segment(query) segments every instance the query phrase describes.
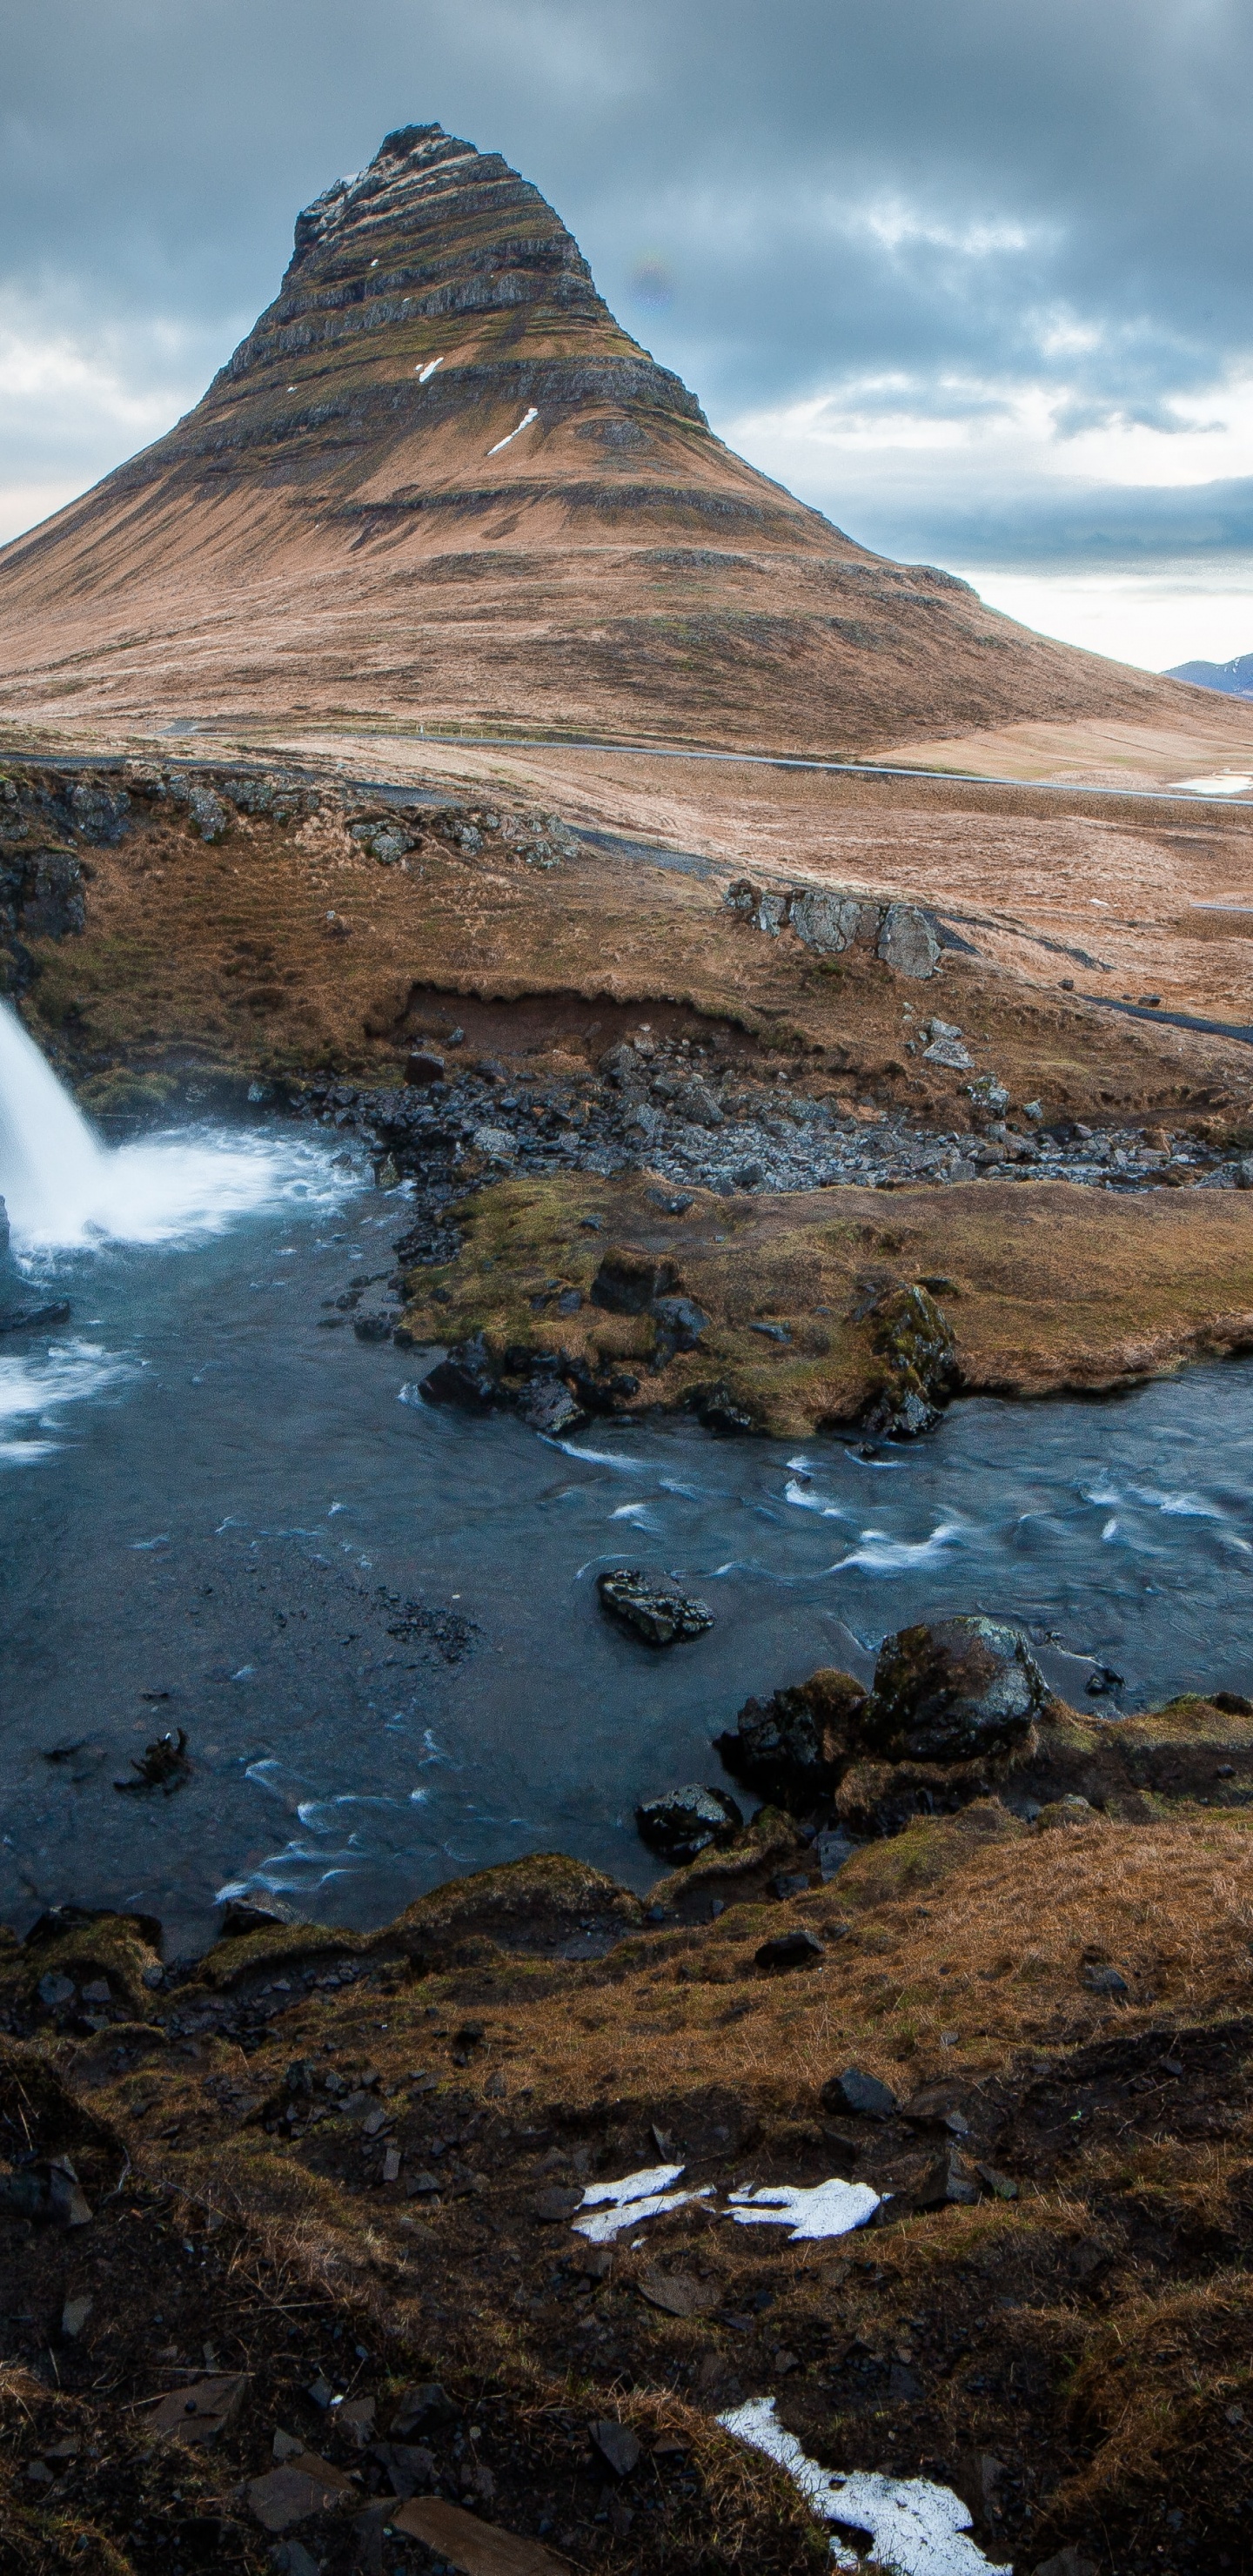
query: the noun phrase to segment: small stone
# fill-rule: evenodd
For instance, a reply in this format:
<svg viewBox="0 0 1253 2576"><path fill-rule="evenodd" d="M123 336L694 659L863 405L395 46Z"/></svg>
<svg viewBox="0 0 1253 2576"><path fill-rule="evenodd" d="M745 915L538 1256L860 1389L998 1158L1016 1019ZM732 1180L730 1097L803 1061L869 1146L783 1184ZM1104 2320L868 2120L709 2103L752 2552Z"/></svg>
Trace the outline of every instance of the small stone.
<svg viewBox="0 0 1253 2576"><path fill-rule="evenodd" d="M449 1350L447 1357L436 1365L420 1382L420 1393L426 1402L449 1404L468 1410L486 1411L500 1402L500 1392L488 1361L486 1348L480 1335Z"/></svg>
<svg viewBox="0 0 1253 2576"><path fill-rule="evenodd" d="M40 2000L49 2011L60 2011L76 1999L76 1989L72 1980L58 1972L48 1971L39 1979L37 1991Z"/></svg>
<svg viewBox="0 0 1253 2576"><path fill-rule="evenodd" d="M816 1839L815 1848L823 1884L829 1883L853 1855L858 1846L848 1835L832 1831L819 1834Z"/></svg>
<svg viewBox="0 0 1253 2576"><path fill-rule="evenodd" d="M425 2446L387 2441L373 2444L370 2455L385 2469L395 2496L406 2500L421 2488L427 2488L436 2482L437 2464L433 2453Z"/></svg>
<svg viewBox="0 0 1253 2576"><path fill-rule="evenodd" d="M642 2451L641 2443L632 2429L614 2419L606 2419L594 2423L589 2429L592 2442L600 2456L616 2477L621 2479L631 2474L639 2462Z"/></svg>
<svg viewBox="0 0 1253 2576"><path fill-rule="evenodd" d="M249 2482L246 2491L250 2509L265 2529L279 2533L315 2515L333 2509L341 2494L355 2492L348 2477L311 2453L301 2453L298 2457Z"/></svg>
<svg viewBox="0 0 1253 2576"><path fill-rule="evenodd" d="M846 2113L883 2120L893 2117L899 2109L898 2098L889 2086L865 2071L850 2066L840 2075L832 2077L823 2087L820 2097L824 2109L836 2116Z"/></svg>
<svg viewBox="0 0 1253 2576"><path fill-rule="evenodd" d="M50 2213L54 2222L68 2228L82 2226L90 2221L92 2212L79 2183L74 2167L67 2157L51 2159L48 2169L48 2192Z"/></svg>
<svg viewBox="0 0 1253 2576"><path fill-rule="evenodd" d="M461 2571L463 2576L570 2576L570 2558L556 2555L539 2542L513 2534L496 2525L485 2525L476 2515L438 2496L407 2501L393 2514L395 2531L415 2539L437 2555L437 2562Z"/></svg>
<svg viewBox="0 0 1253 2576"><path fill-rule="evenodd" d="M98 1977L85 1984L82 1989L83 2002L94 2005L108 2005L112 2000L111 1992L107 1979Z"/></svg>
<svg viewBox="0 0 1253 2576"><path fill-rule="evenodd" d="M582 2206L583 2192L581 2188L555 2187L538 2195L532 2203L532 2214L536 2220L545 2225L567 2223Z"/></svg>
<svg viewBox="0 0 1253 2576"><path fill-rule="evenodd" d="M777 1973L813 1967L822 1961L825 1955L821 1939L806 1927L800 1927L765 1941L755 1952L755 1964L766 1973Z"/></svg>
<svg viewBox="0 0 1253 2576"><path fill-rule="evenodd" d="M956 1035L950 1036L946 1035L936 1037L923 1051L923 1060L953 1070L967 1071L971 1069L973 1060L966 1047Z"/></svg>
<svg viewBox="0 0 1253 2576"><path fill-rule="evenodd" d="M1062 1798L1048 1803L1039 1809L1034 1821L1037 1831L1045 1831L1070 1826L1094 1825L1098 1820L1096 1811L1088 1800L1077 1793L1069 1793Z"/></svg>
<svg viewBox="0 0 1253 2576"><path fill-rule="evenodd" d="M81 2336L93 2309L93 2298L87 2294L67 2297L63 2305L60 2328L63 2339L73 2342Z"/></svg>
<svg viewBox="0 0 1253 2576"><path fill-rule="evenodd" d="M389 2147L385 2154L382 2177L385 2184L395 2183L399 2178L401 2167L401 2153L396 2147Z"/></svg>
<svg viewBox="0 0 1253 2576"><path fill-rule="evenodd" d="M485 1125L474 1130L471 1141L474 1151L490 1161L508 1163L517 1159L518 1143L511 1131L497 1126Z"/></svg>
<svg viewBox="0 0 1253 2576"><path fill-rule="evenodd" d="M300 2542L293 2540L279 2543L271 2554L271 2564L277 2576L320 2576L319 2562L314 2559Z"/></svg>
<svg viewBox="0 0 1253 2576"><path fill-rule="evenodd" d="M638 2276L636 2286L641 2296L650 2304L669 2314L684 2318L718 2306L721 2295L719 2284L703 2282L694 2276L680 2273L665 2274L657 2267L649 2267Z"/></svg>
<svg viewBox="0 0 1253 2576"><path fill-rule="evenodd" d="M976 2172L988 2191L997 2199L1008 2202L1016 2200L1019 2195L1019 2188L1016 2181L991 2165L980 2163L975 2166Z"/></svg>
<svg viewBox="0 0 1253 2576"><path fill-rule="evenodd" d="M208 2447L236 2422L248 2383L246 2374L210 2374L193 2381L164 2396L149 2419L153 2431L191 2445Z"/></svg>
<svg viewBox="0 0 1253 2576"><path fill-rule="evenodd" d="M980 2199L978 2184L957 2147L952 2145L936 2160L922 2182L910 2195L919 2209L927 2209L950 2205L972 2205Z"/></svg>
<svg viewBox="0 0 1253 2576"><path fill-rule="evenodd" d="M302 2439L291 2435L280 2429L276 2429L272 2441L272 2459L280 2465L303 2455L306 2446Z"/></svg>
<svg viewBox="0 0 1253 2576"><path fill-rule="evenodd" d="M443 1082L445 1071L444 1061L434 1053L424 1050L413 1050L408 1059L405 1078L408 1085L417 1088L426 1088Z"/></svg>
<svg viewBox="0 0 1253 2576"><path fill-rule="evenodd" d="M808 1873L777 1871L769 1882L771 1894L781 1902L809 1892L810 1882Z"/></svg>
<svg viewBox="0 0 1253 2576"><path fill-rule="evenodd" d="M1128 1998L1131 1990L1127 1981L1114 1966L1106 1964L1090 1964L1083 1969L1083 1981L1092 1993L1123 2001Z"/></svg>
<svg viewBox="0 0 1253 2576"><path fill-rule="evenodd" d="M376 2411L374 2397L367 2396L348 2400L335 2413L335 2429L340 2435L349 2439L358 2450L366 2448L372 2436Z"/></svg>
<svg viewBox="0 0 1253 2576"><path fill-rule="evenodd" d="M429 2432L457 2421L458 2410L439 2382L414 2383L401 2392L391 2423L391 2435L394 2440L407 2441L415 2432Z"/></svg>
<svg viewBox="0 0 1253 2576"><path fill-rule="evenodd" d="M1036 2567L1033 2576L1097 2576L1097 2564L1076 2547L1068 2546Z"/></svg>

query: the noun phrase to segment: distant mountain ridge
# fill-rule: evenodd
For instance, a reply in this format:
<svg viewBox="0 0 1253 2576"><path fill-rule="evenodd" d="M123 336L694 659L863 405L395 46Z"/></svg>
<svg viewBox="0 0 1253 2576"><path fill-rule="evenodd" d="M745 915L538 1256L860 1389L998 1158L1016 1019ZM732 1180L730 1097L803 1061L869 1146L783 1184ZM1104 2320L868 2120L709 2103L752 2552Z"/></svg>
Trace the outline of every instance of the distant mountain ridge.
<svg viewBox="0 0 1253 2576"><path fill-rule="evenodd" d="M300 218L280 294L178 426L58 515L0 551L0 716L144 731L187 717L265 726L370 723L553 731L808 752L848 751L1029 719L1116 717L1152 724L1179 710L1172 683L1037 637L989 608L953 574L876 557L730 451L710 430L696 397L623 330L599 295L577 243L541 194L502 159L427 124L390 133L366 170L329 188Z"/></svg>
<svg viewBox="0 0 1253 2576"><path fill-rule="evenodd" d="M1253 699L1253 652L1220 664L1201 660L1189 661L1164 673L1164 677L1231 696Z"/></svg>

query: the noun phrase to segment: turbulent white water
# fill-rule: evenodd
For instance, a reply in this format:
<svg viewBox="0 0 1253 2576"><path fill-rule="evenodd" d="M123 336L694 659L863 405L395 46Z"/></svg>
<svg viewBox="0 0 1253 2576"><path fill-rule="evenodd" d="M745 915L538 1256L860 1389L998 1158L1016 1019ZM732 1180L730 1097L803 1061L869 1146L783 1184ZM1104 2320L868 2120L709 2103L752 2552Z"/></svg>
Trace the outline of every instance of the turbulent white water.
<svg viewBox="0 0 1253 2576"><path fill-rule="evenodd" d="M343 1176L330 1174L324 1153L301 1138L267 1133L254 1136L176 1131L111 1149L96 1135L8 1005L0 1003L0 1193L6 1204L15 1252L20 1258L108 1242L158 1245L220 1233L232 1220L288 1199L330 1205L342 1194Z"/></svg>

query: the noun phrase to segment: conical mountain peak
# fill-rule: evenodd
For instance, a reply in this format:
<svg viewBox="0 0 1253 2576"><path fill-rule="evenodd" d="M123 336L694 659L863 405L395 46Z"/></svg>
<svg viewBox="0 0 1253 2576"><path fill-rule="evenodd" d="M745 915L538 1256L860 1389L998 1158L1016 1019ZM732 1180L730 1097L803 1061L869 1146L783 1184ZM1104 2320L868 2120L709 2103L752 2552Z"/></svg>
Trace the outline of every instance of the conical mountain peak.
<svg viewBox="0 0 1253 2576"><path fill-rule="evenodd" d="M575 239L542 194L504 160L429 123L395 129L362 172L336 181L297 217L293 254L276 296L196 406L174 430L50 521L0 552L0 710L24 719L147 728L172 718L293 723L482 724L829 753L1032 718L1157 714L1172 687L1031 635L989 610L953 576L876 558L735 455L710 432L696 397L622 328L601 297Z"/></svg>

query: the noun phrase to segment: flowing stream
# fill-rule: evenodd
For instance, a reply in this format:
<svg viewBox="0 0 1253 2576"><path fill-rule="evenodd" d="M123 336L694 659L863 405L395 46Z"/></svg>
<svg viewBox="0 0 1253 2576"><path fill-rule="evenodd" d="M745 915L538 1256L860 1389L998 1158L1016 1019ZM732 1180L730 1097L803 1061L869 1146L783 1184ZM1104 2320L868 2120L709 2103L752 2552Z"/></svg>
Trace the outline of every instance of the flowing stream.
<svg viewBox="0 0 1253 2576"><path fill-rule="evenodd" d="M69 1299L65 1327L0 1338L0 1705L5 1729L0 1918L21 1925L47 1902L137 1903L163 1917L172 1948L209 1939L223 1888L279 1891L318 1918L368 1925L445 1877L542 1847L570 1850L643 1888L657 1872L632 1824L638 1797L684 1780L722 1776L711 1741L744 1700L832 1661L867 1675L885 1631L949 1609L984 1607L1025 1621L1055 1683L1081 1702L1096 1658L1126 1678L1095 1706L1123 1711L1191 1686L1248 1689L1253 1681L1253 1375L1247 1362L1206 1365L1113 1402L959 1403L932 1439L863 1459L850 1441L719 1442L686 1421L600 1426L557 1446L504 1417L471 1422L418 1399L423 1355L357 1340L336 1299L353 1278L386 1276L407 1211L315 1130L177 1131L111 1153L91 1134L23 1033L0 1012L0 1171L21 1272L4 1304ZM618 1561L668 1567L711 1603L716 1625L700 1641L657 1655L610 1627L595 1602L595 1571ZM192 1773L173 1795L118 1792L147 1741L185 1727Z"/></svg>

